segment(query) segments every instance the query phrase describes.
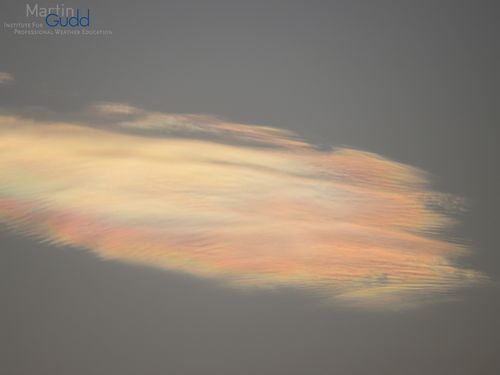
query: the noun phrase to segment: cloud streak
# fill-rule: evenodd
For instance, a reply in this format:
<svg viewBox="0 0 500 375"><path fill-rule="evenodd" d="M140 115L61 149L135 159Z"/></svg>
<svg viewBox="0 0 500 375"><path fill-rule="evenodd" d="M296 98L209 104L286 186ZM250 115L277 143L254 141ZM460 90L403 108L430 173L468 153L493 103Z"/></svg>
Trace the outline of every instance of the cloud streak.
<svg viewBox="0 0 500 375"><path fill-rule="evenodd" d="M0 71L0 85L10 83L14 81L14 77L9 73Z"/></svg>
<svg viewBox="0 0 500 375"><path fill-rule="evenodd" d="M460 199L432 191L425 172L370 153L349 149L319 151L292 133L279 129L232 123L208 116L168 114L144 111L120 103L101 103L87 110L98 116L119 116L103 128L90 127L68 121L41 122L12 115L0 115L0 221L14 230L55 244L84 247L103 258L185 272L201 277L219 279L238 287L263 287L286 286L301 288L345 303L363 306L399 306L418 303L425 298L445 296L457 288L481 282L484 278L479 272L458 267L454 261L467 250L458 243L447 240L443 234L454 221L451 212L461 206Z"/></svg>

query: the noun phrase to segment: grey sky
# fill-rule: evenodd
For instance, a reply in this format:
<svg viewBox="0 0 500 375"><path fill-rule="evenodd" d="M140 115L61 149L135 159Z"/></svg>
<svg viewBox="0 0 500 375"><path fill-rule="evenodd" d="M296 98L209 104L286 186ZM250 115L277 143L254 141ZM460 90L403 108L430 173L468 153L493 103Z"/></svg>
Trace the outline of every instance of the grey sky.
<svg viewBox="0 0 500 375"><path fill-rule="evenodd" d="M67 1L65 5L91 9L96 27L113 30L113 36L79 37L26 37L1 30L0 71L11 73L16 80L0 87L0 107L18 111L79 112L92 103L104 101L123 102L152 111L213 114L238 122L263 124L297 131L311 142L325 147L346 145L377 153L429 171L435 188L465 197L468 206L454 235L467 243L473 252L460 262L485 273L492 279L492 286L458 291L455 300L397 313L354 311L321 303L298 290L251 291L243 292L183 275L101 261L84 250L56 248L13 234L3 227L0 239L0 294L2 299L0 372L7 374L448 374L497 374L500 370L499 348L500 300L497 286L500 276L497 228L500 184L498 169L500 58L499 6L494 1L166 1L133 2L129 1ZM25 14L25 2L4 0L0 6L2 22L22 22Z"/></svg>

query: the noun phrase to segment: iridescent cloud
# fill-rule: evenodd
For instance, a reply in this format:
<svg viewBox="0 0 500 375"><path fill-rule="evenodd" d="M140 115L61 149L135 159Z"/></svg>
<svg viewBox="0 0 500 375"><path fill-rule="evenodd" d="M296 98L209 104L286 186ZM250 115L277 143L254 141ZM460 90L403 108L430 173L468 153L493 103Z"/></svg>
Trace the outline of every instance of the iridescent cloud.
<svg viewBox="0 0 500 375"><path fill-rule="evenodd" d="M457 288L480 282L484 278L480 273L459 267L453 260L465 253L465 247L446 239L443 233L454 221L449 212L462 206L459 199L432 191L424 172L370 153L345 148L332 151L319 151L290 132L269 127L242 125L207 116L152 113L119 103L101 103L88 109L86 113L101 116L118 115L112 121L99 127L73 122L39 121L6 114L0 116L0 220L13 230L56 244L83 247L104 258L186 272L201 277L217 278L237 287L291 286L309 290L345 303L367 306L401 306L448 294Z"/></svg>

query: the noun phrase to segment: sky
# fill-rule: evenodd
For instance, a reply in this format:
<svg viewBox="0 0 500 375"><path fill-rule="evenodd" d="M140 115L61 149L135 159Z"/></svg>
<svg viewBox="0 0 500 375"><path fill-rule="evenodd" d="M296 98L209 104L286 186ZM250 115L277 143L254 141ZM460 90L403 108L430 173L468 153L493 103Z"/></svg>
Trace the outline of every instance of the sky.
<svg viewBox="0 0 500 375"><path fill-rule="evenodd" d="M500 269L496 228L499 205L498 148L499 27L497 20L499 8L494 2L360 1L302 2L185 1L171 2L86 1L64 2L65 6L91 10L92 28L107 35L16 35L8 24L26 22L26 3L5 0L0 6L2 20L0 66L0 292L2 302L0 370L9 374L402 374L496 374L499 370Z"/></svg>

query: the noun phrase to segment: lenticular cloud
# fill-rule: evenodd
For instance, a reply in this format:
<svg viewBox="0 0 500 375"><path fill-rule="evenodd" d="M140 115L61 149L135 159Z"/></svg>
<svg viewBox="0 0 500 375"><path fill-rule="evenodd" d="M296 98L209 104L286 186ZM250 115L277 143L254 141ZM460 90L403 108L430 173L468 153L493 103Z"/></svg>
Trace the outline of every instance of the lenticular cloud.
<svg viewBox="0 0 500 375"><path fill-rule="evenodd" d="M102 120L99 126L75 121L36 121L13 115L0 115L0 221L12 230L56 244L83 247L104 258L186 272L201 277L215 278L239 287L289 286L302 288L336 300L366 306L386 305L397 306L434 296L443 296L457 288L475 283L483 279L479 273L458 267L453 261L466 250L459 244L446 239L442 232L453 223L449 210L461 206L458 199L431 190L425 174L419 170L372 154L351 149L320 151L288 132L268 127L242 125L204 116L151 113L117 103L105 103L90 108L87 114Z"/></svg>

